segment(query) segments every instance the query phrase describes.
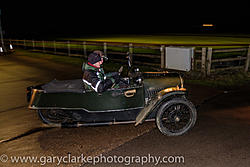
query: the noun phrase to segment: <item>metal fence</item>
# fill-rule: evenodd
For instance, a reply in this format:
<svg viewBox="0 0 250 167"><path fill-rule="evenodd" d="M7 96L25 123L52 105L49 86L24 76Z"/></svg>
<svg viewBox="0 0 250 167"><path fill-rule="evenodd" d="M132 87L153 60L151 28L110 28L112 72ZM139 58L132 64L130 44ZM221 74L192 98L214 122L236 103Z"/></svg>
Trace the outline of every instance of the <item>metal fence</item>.
<svg viewBox="0 0 250 167"><path fill-rule="evenodd" d="M86 58L88 54L94 50L102 50L106 56L108 55L113 61L124 62L126 61L126 57L128 53L133 55L133 63L141 65L151 66L155 68L161 69L165 68L165 47L171 46L188 47L195 47L194 56L192 60L192 70L196 71L200 71L204 75L209 75L214 72L218 71L234 69L239 69L243 70L247 72L249 68L250 54L250 45L248 44L215 45L207 44L190 44L186 45L182 44L156 44L134 43L111 42L87 41L50 41L22 40L5 40L5 43L9 43L14 47L19 47L33 51L66 56L74 56ZM224 48L229 47L231 48Z"/></svg>

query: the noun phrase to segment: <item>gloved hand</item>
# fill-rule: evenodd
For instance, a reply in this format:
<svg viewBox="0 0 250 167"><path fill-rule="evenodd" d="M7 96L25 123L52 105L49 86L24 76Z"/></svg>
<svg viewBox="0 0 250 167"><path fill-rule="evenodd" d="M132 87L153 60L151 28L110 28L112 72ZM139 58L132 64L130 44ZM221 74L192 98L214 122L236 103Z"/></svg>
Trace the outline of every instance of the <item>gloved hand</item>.
<svg viewBox="0 0 250 167"><path fill-rule="evenodd" d="M120 74L117 72L111 72L105 75L108 77L114 77Z"/></svg>
<svg viewBox="0 0 250 167"><path fill-rule="evenodd" d="M115 75L111 77L115 80L115 84L118 84L120 81L120 74L119 76L118 72L113 72L118 74Z"/></svg>

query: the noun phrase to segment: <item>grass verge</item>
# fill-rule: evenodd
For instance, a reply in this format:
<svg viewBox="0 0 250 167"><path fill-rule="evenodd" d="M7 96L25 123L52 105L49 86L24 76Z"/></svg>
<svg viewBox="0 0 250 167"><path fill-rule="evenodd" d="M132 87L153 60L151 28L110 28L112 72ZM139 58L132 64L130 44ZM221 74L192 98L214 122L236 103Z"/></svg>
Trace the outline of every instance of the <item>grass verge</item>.
<svg viewBox="0 0 250 167"><path fill-rule="evenodd" d="M249 85L250 83L250 72L247 72L247 73L241 70L233 70L229 71L230 70L214 74L208 77L204 78L199 74L195 73L191 73L184 75L185 81L186 83L195 85L200 85L207 86L219 89L225 90L229 90L236 89L245 85Z"/></svg>
<svg viewBox="0 0 250 167"><path fill-rule="evenodd" d="M118 35L111 34L113 35L104 35L92 36L73 38L59 38L62 40L68 40L85 41L116 42L127 42L138 43L159 44L198 44L203 45L201 44L207 45L212 44L210 45L218 44L222 45L233 44L250 44L250 36L247 34L248 35L223 34L174 34L152 35L133 35L129 34L125 35L117 34Z"/></svg>

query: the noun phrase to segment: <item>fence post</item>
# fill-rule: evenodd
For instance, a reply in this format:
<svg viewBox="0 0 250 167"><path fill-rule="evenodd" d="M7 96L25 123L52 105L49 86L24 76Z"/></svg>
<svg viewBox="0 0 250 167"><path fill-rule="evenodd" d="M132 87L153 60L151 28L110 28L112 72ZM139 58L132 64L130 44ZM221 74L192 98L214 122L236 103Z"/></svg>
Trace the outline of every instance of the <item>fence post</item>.
<svg viewBox="0 0 250 167"><path fill-rule="evenodd" d="M165 66L165 46L163 45L162 44L160 48L161 56L161 68L164 68Z"/></svg>
<svg viewBox="0 0 250 167"><path fill-rule="evenodd" d="M26 43L25 38L23 41L24 49L26 49Z"/></svg>
<svg viewBox="0 0 250 167"><path fill-rule="evenodd" d="M132 63L133 61L133 44L131 43L129 43L129 53L131 60Z"/></svg>
<svg viewBox="0 0 250 167"><path fill-rule="evenodd" d="M35 49L35 44L34 40L32 40L33 52Z"/></svg>
<svg viewBox="0 0 250 167"><path fill-rule="evenodd" d="M193 47L193 57L191 59L191 67L192 71L196 70L195 56L196 48L197 47Z"/></svg>
<svg viewBox="0 0 250 167"><path fill-rule="evenodd" d="M104 56L107 57L107 43L105 42L103 43L104 47Z"/></svg>
<svg viewBox="0 0 250 167"><path fill-rule="evenodd" d="M56 41L54 39L54 54L57 54L56 47Z"/></svg>
<svg viewBox="0 0 250 167"><path fill-rule="evenodd" d="M245 67L245 72L249 72L248 71L250 60L250 44L249 46L247 56Z"/></svg>
<svg viewBox="0 0 250 167"><path fill-rule="evenodd" d="M70 56L70 41L68 41L67 44L68 52L68 56Z"/></svg>
<svg viewBox="0 0 250 167"><path fill-rule="evenodd" d="M212 57L212 48L208 48L207 59L207 76L210 76L211 69Z"/></svg>
<svg viewBox="0 0 250 167"><path fill-rule="evenodd" d="M42 43L43 49L44 54L45 52L45 44L43 39Z"/></svg>
<svg viewBox="0 0 250 167"><path fill-rule="evenodd" d="M205 69L206 65L206 48L202 48L202 53L201 66L201 71L203 76L207 75L206 74L206 67Z"/></svg>
<svg viewBox="0 0 250 167"><path fill-rule="evenodd" d="M87 57L87 52L86 41L84 41L83 44L84 56Z"/></svg>

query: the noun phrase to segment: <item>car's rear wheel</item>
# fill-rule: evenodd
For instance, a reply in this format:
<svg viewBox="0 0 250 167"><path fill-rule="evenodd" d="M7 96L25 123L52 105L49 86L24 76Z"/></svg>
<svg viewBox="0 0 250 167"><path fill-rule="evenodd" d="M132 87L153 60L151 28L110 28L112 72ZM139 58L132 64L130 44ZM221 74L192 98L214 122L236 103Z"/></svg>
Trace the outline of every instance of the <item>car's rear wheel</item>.
<svg viewBox="0 0 250 167"><path fill-rule="evenodd" d="M176 136L181 135L185 133L193 127L196 121L197 117L197 113L195 107L191 102L184 98L174 98L168 101L167 101L161 105L157 113L156 118L156 123L159 130L164 134L170 136Z"/></svg>
<svg viewBox="0 0 250 167"><path fill-rule="evenodd" d="M44 123L49 124L55 124L68 123L72 122L71 114L68 112L63 111L65 110L55 109L45 109L41 110L38 110L38 114L40 118Z"/></svg>

